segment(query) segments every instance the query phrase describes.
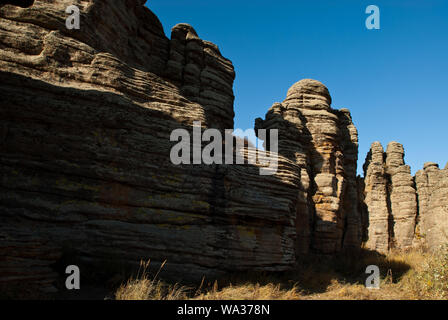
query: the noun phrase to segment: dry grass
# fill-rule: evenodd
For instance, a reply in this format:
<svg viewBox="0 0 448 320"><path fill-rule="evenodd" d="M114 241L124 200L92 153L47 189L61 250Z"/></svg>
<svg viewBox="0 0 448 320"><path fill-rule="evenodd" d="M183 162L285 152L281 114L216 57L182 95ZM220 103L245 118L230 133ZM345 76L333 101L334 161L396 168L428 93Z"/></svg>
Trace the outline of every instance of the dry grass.
<svg viewBox="0 0 448 320"><path fill-rule="evenodd" d="M370 251L365 251L355 259L345 256L333 258L312 257L300 262L294 271L278 274L253 273L236 275L220 281L220 286L217 281L203 289L204 282L195 290L177 285L169 285L157 280L157 275L151 279L146 272L148 264L142 264L143 272L135 278L130 280L119 288L115 295L116 299L127 300L167 300L171 299L178 300L190 299L201 300L317 300L321 299L332 300L385 300L448 299L448 246L444 246L434 254L423 250L403 251L392 251L386 257ZM366 276L365 269L369 265L377 265L381 271L381 282L380 289L367 289L364 284Z"/></svg>
<svg viewBox="0 0 448 320"><path fill-rule="evenodd" d="M201 294L193 299L204 300L297 300L301 298L300 292L298 290L295 286L290 289L282 289L280 284L276 284L270 283L266 285L260 285L259 283L253 284L249 283L246 284L235 286L231 284L228 286L220 290L214 290Z"/></svg>
<svg viewBox="0 0 448 320"><path fill-rule="evenodd" d="M148 272L150 261L146 262L141 261L139 272L135 278L128 280L126 284L120 286L114 295L117 300L180 300L187 299L187 288L181 286L177 284L169 285L157 279L157 277L165 264L164 262L155 276L151 278Z"/></svg>
<svg viewBox="0 0 448 320"><path fill-rule="evenodd" d="M448 299L448 245L440 247L436 252L423 254L423 259L414 259L415 263L413 267L400 282L400 289L410 292L413 292L416 298L421 299Z"/></svg>
<svg viewBox="0 0 448 320"><path fill-rule="evenodd" d="M380 289L367 289L361 282L357 283L346 283L334 280L324 293L318 294L313 294L307 297L308 299L371 300L433 300L448 299L448 247L444 246L435 252L427 252L421 249L404 252L400 251L392 251L386 257L378 260L371 256L361 261L366 264L375 264L379 266L381 270L386 272L381 279Z"/></svg>

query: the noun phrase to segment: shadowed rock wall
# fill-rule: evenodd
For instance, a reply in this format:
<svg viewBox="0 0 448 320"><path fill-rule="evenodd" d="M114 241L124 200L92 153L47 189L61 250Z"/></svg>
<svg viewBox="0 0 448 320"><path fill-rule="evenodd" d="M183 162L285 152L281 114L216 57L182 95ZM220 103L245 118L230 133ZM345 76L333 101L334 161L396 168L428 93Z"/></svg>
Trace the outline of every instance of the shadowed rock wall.
<svg viewBox="0 0 448 320"><path fill-rule="evenodd" d="M287 270L295 263L295 228L298 176L295 163L280 156L278 171L274 176L260 176L258 165L173 165L170 160L170 133L179 127L192 131L193 121L201 121L203 128L231 129L233 125L233 81L235 76L232 63L221 55L216 45L200 39L192 27L182 24L175 26L170 39L166 38L159 20L141 1L91 1L38 1L30 8L24 9L7 5L0 8L0 172L0 284L18 281L27 285L35 284L48 291L56 278L54 264L67 254L89 265L138 264L141 259L151 259L153 268L168 260L162 275L181 280L200 281L203 275L213 279L228 271L249 270ZM66 6L77 4L81 11L81 30L66 30Z"/></svg>

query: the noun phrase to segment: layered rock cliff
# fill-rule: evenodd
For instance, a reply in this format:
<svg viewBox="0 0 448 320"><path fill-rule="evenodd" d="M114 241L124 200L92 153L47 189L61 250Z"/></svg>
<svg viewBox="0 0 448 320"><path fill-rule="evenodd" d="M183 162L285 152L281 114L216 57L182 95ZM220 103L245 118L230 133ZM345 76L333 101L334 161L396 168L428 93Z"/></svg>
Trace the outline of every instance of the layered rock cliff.
<svg viewBox="0 0 448 320"><path fill-rule="evenodd" d="M217 46L199 38L193 28L184 24L174 26L170 40L165 36L160 22L141 0L113 1L36 1L32 7L25 9L7 5L0 8L0 147L0 284L18 282L48 290L57 276L54 268L62 259L68 263L81 263L97 267L122 263L138 265L140 259L151 260L151 266L157 267L167 259L163 274L179 280L201 281L202 275L214 279L225 272L243 270L286 270L295 263L295 228L298 176L295 163L280 156L277 173L271 176L260 176L258 165L173 165L170 160L170 151L175 142L170 142L170 133L175 129L183 128L191 132L193 121L200 121L203 129L212 127L220 130L233 127L233 90L234 70L231 62L221 55ZM67 5L78 4L81 13L80 30L67 30L65 23Z"/></svg>
<svg viewBox="0 0 448 320"><path fill-rule="evenodd" d="M339 252L344 248L359 248L361 243L361 219L357 206L358 198L356 176L356 169L358 146L357 131L352 122L348 109L336 110L331 108L331 99L328 89L321 83L315 80L306 79L298 82L289 89L286 99L281 103L274 104L267 113L265 120L256 119L256 129L279 129L279 153L297 164L300 170L301 185L299 191L299 204L297 208L297 224L298 248L305 253L310 251L330 254ZM265 144L268 149L270 144Z"/></svg>
<svg viewBox="0 0 448 320"><path fill-rule="evenodd" d="M227 272L248 270L279 271L290 269L301 255L309 253L331 254L359 250L364 240L370 248L383 252L393 248L409 248L421 234L429 246L443 243L448 212L448 168L441 170L434 164L429 164L413 178L404 160L404 149L399 143L390 143L385 153L380 143L373 143L364 168L365 178L356 177L358 135L349 111L332 109L330 92L321 82L308 79L297 82L289 89L285 101L272 105L264 119L256 119L255 129L278 129L278 154L274 153L270 139L264 136L267 154L251 149L242 151L246 164L173 164L169 155L175 142L169 138L174 129L186 129L191 134L195 120L201 123L201 130L212 128L222 132L233 127L233 83L235 76L233 65L213 43L202 40L190 25L177 24L168 39L157 17L139 0L113 1L86 0L82 1L35 1L33 7L23 8L7 5L0 8L0 285L16 282L27 285L37 285L42 290L52 290L60 263L78 263L97 268L106 265L123 264L138 265L139 261L151 259L151 265L156 268L167 259L163 275L182 280L200 281L203 275L213 280ZM277 155L278 169L266 176L259 174L264 162L247 163L253 153L265 160ZM65 28L66 7L75 4L80 8L80 30ZM241 156L239 149L231 148L232 159Z"/></svg>

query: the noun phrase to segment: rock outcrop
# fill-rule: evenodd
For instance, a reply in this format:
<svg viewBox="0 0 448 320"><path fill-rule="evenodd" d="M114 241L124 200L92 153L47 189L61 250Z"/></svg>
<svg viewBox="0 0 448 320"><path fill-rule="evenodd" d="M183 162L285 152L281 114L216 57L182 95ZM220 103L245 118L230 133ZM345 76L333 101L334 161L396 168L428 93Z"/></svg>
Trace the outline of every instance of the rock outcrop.
<svg viewBox="0 0 448 320"><path fill-rule="evenodd" d="M361 218L357 209L357 192L356 169L358 142L356 129L352 122L348 109L335 110L330 107L331 99L328 89L321 83L315 80L306 79L298 82L289 89L286 99L281 103L275 103L266 114L265 120L256 119L256 129L279 129L279 153L297 164L299 169L301 184L298 194L297 219L297 232L299 252L305 253L309 251L330 254L339 252L344 248L359 248L361 241ZM269 150L269 142L265 145Z"/></svg>
<svg viewBox="0 0 448 320"><path fill-rule="evenodd" d="M167 259L162 275L180 281L200 281L203 276L213 280L229 272L250 270L263 271L289 270L304 253L330 254L359 250L364 240L370 248L384 252L394 247L408 249L421 232L431 247L442 243L448 226L448 168L441 170L434 164L426 164L414 180L404 160L404 147L393 141L385 153L380 143L373 143L364 167L365 178L356 177L358 150L358 134L348 109L333 110L329 90L319 81L307 79L298 82L289 89L285 101L272 105L264 119L256 119L255 129L278 129L278 154L268 136L263 138L266 151L230 147L232 159L242 156L246 164L173 164L169 156L176 142L171 140L171 133L178 128L193 133L195 122L201 122L201 131L212 128L221 133L233 128L233 83L235 74L232 62L222 56L217 46L201 39L189 24L177 24L168 39L157 17L139 0L113 1L80 0L76 1L35 1L32 7L22 0L22 7L0 5L0 286L18 283L50 292L65 263L97 268L127 265L138 266L140 260L151 260L151 266L157 268ZM76 5L80 10L80 29L66 29L66 7ZM259 175L273 156L278 165L271 175ZM235 140L244 140L233 137L221 143L224 149ZM248 163L254 154L262 161Z"/></svg>
<svg viewBox="0 0 448 320"><path fill-rule="evenodd" d="M413 176L412 178L410 167L404 163L404 150L402 145L396 142L389 143L385 154L380 142L374 142L372 145L364 166L365 175L364 200L366 205L368 220L368 234L367 247L374 249L380 252L386 252L392 248L408 249L412 247L416 224L417 212L417 204L416 191Z"/></svg>
<svg viewBox="0 0 448 320"><path fill-rule="evenodd" d="M423 170L419 170L416 174L415 178L419 203L419 214L418 231L425 245L431 248L436 248L441 245L448 242L448 165L442 171L437 164L429 162L424 165Z"/></svg>
<svg viewBox="0 0 448 320"><path fill-rule="evenodd" d="M399 248L405 249L411 247L413 241L416 223L417 212L417 200L414 180L411 174L411 168L404 163L404 149L402 145L396 142L392 142L388 144L386 152L386 173L390 182L389 191L391 216L393 225L393 246Z"/></svg>
<svg viewBox="0 0 448 320"><path fill-rule="evenodd" d="M385 170L384 151L382 145L378 142L374 142L367 156L364 166L364 197L365 207L367 211L365 215L367 219L366 231L367 235L367 241L366 246L381 252L387 252L389 249L390 233L389 221L388 188Z"/></svg>
<svg viewBox="0 0 448 320"><path fill-rule="evenodd" d="M436 163L425 163L423 170L418 171L413 178L410 167L404 163L404 149L402 145L396 142L390 142L385 153L379 142L374 142L367 156L364 166L364 178L359 178L358 187L360 203L359 210L365 219L363 225L363 240L368 248L384 253L393 248L404 249L420 246L430 249L436 249L441 245L448 242L447 230L448 206L448 172L447 168L440 170Z"/></svg>
<svg viewBox="0 0 448 320"><path fill-rule="evenodd" d="M16 282L49 290L57 275L54 266L63 261L98 266L126 263L137 265L141 259L151 259L151 266L156 268L167 259L163 274L179 280L199 281L204 276L214 279L225 272L243 270L286 270L295 264L297 190L300 183L297 164L284 157L279 157L277 174L270 176L259 176L259 165L173 165L170 160L170 151L175 142L170 142L170 133L175 129L183 128L191 132L194 121L200 121L203 129L212 127L220 130L233 127L233 81L235 76L232 63L221 55L216 45L200 39L192 27L185 24L174 26L170 40L166 38L159 20L140 0L114 1L36 1L32 7L25 9L7 5L0 8L0 190L0 284ZM66 7L74 3L80 7L80 30L65 28Z"/></svg>

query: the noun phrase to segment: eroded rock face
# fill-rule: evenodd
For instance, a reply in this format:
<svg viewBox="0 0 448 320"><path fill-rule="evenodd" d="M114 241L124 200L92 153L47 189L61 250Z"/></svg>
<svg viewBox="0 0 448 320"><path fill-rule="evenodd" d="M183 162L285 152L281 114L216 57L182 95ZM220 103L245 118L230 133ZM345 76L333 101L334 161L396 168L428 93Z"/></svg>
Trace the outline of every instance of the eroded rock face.
<svg viewBox="0 0 448 320"><path fill-rule="evenodd" d="M374 249L380 252L386 252L391 248L409 249L413 243L417 213L417 205L416 192L410 167L404 164L404 150L402 145L396 142L390 142L385 153L379 142L374 142L366 159L364 166L365 175L364 184L364 200L366 207L368 219L368 234L367 247Z"/></svg>
<svg viewBox="0 0 448 320"><path fill-rule="evenodd" d="M396 142L392 142L388 144L386 152L386 172L388 175L390 183L389 191L391 214L393 221L393 233L394 247L402 248L406 249L411 247L413 242L417 212L417 203L415 185L410 167L404 163L404 150L402 145Z"/></svg>
<svg viewBox="0 0 448 320"><path fill-rule="evenodd" d="M212 280L228 272L249 270L278 271L290 269L300 255L310 252L331 254L346 250L358 250L364 238L372 249L384 252L393 247L408 248L412 242L417 211L416 193L409 167L404 164L402 146L392 142L385 153L380 143L374 143L365 165L365 179L356 178L358 136L349 111L332 109L330 92L321 82L305 79L290 87L285 101L271 106L264 120L257 118L255 129L279 129L278 171L272 176L260 176L261 164L231 165L173 165L170 160L172 130L183 128L191 132L194 121L201 121L202 129L215 128L221 131L233 128L233 84L235 73L231 62L222 56L217 46L200 38L192 27L186 24L175 25L168 40L157 17L139 0L115 1L84 0L75 2L81 10L81 30L67 30L65 9L74 1L37 1L27 9L5 5L0 10L0 285L16 282L26 285L35 285L48 293L58 275L54 265L80 262L97 267L124 263L136 265L142 260L150 260L155 269L167 259L163 274L176 280L200 281L203 275ZM446 226L447 172L429 164L416 177L420 208L420 226L430 245L440 243ZM266 149L270 150L270 140L265 140Z"/></svg>
<svg viewBox="0 0 448 320"><path fill-rule="evenodd" d="M330 107L331 99L328 89L321 83L315 80L306 79L298 82L289 89L285 100L272 106L266 115L265 120L257 119L255 129L279 129L279 153L297 164L300 168L301 185L298 191L297 224L298 247L300 252L306 252L335 253L340 251L344 248L359 248L361 241L361 222L357 207L356 165L358 144L357 139L357 131L352 122L348 109L335 110Z"/></svg>
<svg viewBox="0 0 448 320"><path fill-rule="evenodd" d="M49 290L56 275L52 266L64 256L93 265L124 263L138 264L141 259L150 260L155 269L165 260L164 276L172 275L176 280L200 280L204 275L213 280L225 272L243 270L287 270L295 261L297 192L300 182L300 172L296 162L280 156L278 172L272 176L260 176L258 165L173 165L170 160L170 132L183 127L191 132L193 121L201 121L203 128L213 127L221 130L233 127L233 66L212 43L200 39L192 27L181 23L173 28L171 39L166 38L158 18L142 4L146 1L76 1L81 11L81 30L66 30L66 8L73 1L36 1L31 8L25 9L7 5L0 8L0 165L0 283L19 281L27 285L36 284Z"/></svg>
<svg viewBox="0 0 448 320"><path fill-rule="evenodd" d="M431 162L425 163L423 170L418 171L412 178L410 166L404 164L404 149L402 145L396 142L390 142L385 153L379 142L374 142L368 154L364 165L365 177L359 180L360 203L359 208L362 216L366 217L366 221L363 225L365 237L366 247L385 253L392 248L407 249L417 246L423 246L430 249L436 249L440 245L448 242L447 231L448 197L448 169L440 170L437 164Z"/></svg>
<svg viewBox="0 0 448 320"><path fill-rule="evenodd" d="M367 156L364 166L364 200L366 205L368 221L367 228L367 247L378 250L380 252L387 252L389 248L389 216L387 182L384 165L384 151L382 145L378 142L374 142Z"/></svg>
<svg viewBox="0 0 448 320"><path fill-rule="evenodd" d="M418 230L424 241L427 246L434 249L443 244L448 242L448 164L442 171L436 163L429 162L425 164L423 169L417 172L415 178L419 203L419 217Z"/></svg>

